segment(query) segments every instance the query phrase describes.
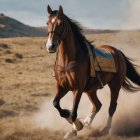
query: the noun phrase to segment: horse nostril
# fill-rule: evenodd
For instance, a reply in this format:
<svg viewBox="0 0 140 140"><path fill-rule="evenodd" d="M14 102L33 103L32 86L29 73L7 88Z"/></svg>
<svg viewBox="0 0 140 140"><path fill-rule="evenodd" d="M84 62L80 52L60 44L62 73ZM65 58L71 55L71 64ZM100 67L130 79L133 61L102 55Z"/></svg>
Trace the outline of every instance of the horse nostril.
<svg viewBox="0 0 140 140"><path fill-rule="evenodd" d="M51 51L51 47L50 47L47 49Z"/></svg>
<svg viewBox="0 0 140 140"><path fill-rule="evenodd" d="M55 46L55 43L52 43L52 48L56 47Z"/></svg>

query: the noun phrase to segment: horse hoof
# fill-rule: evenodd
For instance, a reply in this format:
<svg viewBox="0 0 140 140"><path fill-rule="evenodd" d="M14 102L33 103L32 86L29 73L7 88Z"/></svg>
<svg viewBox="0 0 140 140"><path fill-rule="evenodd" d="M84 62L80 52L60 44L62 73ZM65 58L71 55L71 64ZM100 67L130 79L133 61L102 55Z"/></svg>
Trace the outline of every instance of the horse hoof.
<svg viewBox="0 0 140 140"><path fill-rule="evenodd" d="M92 128L89 124L89 126L85 126L85 125L83 126L87 129L91 129Z"/></svg>
<svg viewBox="0 0 140 140"><path fill-rule="evenodd" d="M90 129L91 128L90 124L91 125L92 120L90 116L88 116L84 121L84 125L85 127Z"/></svg>
<svg viewBox="0 0 140 140"><path fill-rule="evenodd" d="M109 133L110 128L109 127L105 127L101 132L104 136L105 135Z"/></svg>
<svg viewBox="0 0 140 140"><path fill-rule="evenodd" d="M77 131L73 129L68 132L67 133L64 137L64 139L67 139L72 138L77 136Z"/></svg>
<svg viewBox="0 0 140 140"><path fill-rule="evenodd" d="M73 124L73 130L74 128L77 132L78 131L82 130L84 126L82 122L78 119L77 118Z"/></svg>

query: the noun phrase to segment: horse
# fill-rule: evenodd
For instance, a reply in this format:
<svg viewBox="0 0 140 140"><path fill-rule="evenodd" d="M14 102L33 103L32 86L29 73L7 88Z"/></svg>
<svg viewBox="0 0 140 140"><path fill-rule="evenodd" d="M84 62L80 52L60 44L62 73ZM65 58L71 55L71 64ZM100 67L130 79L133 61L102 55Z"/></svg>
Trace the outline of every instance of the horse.
<svg viewBox="0 0 140 140"><path fill-rule="evenodd" d="M94 118L101 108L102 105L97 96L98 84L99 84L98 79L94 81L90 89L86 90L85 89L87 82L90 78L90 65L86 43L90 46L94 52L94 45L90 44L93 42L88 41L82 33L82 28L80 24L76 21L68 17L64 14L62 6L59 6L59 10L52 10L48 4L47 9L49 16L49 20L47 21L48 29L48 40L46 44L46 48L49 53L57 53L55 65L54 69L56 82L56 94L53 103L54 106L58 111L61 117L65 118L68 122L72 124L72 128L63 138L68 138L72 137L77 136L77 131L81 131L83 127L90 127L91 124ZM112 55L114 59L116 69L116 73L112 72L99 72L100 77L104 87L107 83L111 93L111 98L109 110L109 115L106 126L102 131L103 134L109 133L110 127L111 129L112 118L116 110L117 105L117 101L119 94L121 88L129 92L135 92L140 90L140 76L137 70L137 65L133 64L132 60L127 57L119 50L111 46L103 45L96 48L105 49L109 51ZM90 115L87 116L83 122L79 119L77 119L77 111L80 100L83 92L86 93L93 106L93 108ZM64 109L60 108L60 99L66 95L68 91L73 91L73 106L71 111Z"/></svg>

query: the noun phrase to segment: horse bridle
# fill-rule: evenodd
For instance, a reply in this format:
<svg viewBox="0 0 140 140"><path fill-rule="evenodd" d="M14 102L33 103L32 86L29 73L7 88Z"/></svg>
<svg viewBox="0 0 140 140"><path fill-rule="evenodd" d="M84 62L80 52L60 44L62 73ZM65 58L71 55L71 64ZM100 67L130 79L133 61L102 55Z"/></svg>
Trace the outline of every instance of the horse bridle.
<svg viewBox="0 0 140 140"><path fill-rule="evenodd" d="M64 35L65 29L67 34L67 28L65 18L58 13L57 12L57 16L63 19L63 25L62 30L60 35L58 32L57 32L53 30L49 31L48 34L49 36L49 33L54 33L58 35L59 37L58 41L57 39L57 46L58 44L57 48L58 48L57 50L55 63L54 67L54 71L50 74L54 77L55 77L54 73L55 69L55 66L57 62L59 49L59 46L61 44L62 36ZM59 66L60 66L60 65L59 64Z"/></svg>
<svg viewBox="0 0 140 140"><path fill-rule="evenodd" d="M54 33L58 35L59 37L58 41L57 39L57 44L60 45L61 44L62 36L64 35L65 29L67 30L65 18L59 14L57 14L57 16L63 19L63 25L62 30L60 35L58 32L57 32L53 30L49 31L48 34L49 36L49 33Z"/></svg>

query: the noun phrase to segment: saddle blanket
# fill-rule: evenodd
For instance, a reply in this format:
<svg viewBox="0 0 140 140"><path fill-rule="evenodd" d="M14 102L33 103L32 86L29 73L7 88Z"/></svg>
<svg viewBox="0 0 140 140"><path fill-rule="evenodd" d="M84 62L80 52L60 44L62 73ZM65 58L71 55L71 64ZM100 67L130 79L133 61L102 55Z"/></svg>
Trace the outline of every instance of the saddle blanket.
<svg viewBox="0 0 140 140"><path fill-rule="evenodd" d="M87 45L88 51L90 58L90 76L92 77L96 77L96 75L95 71L100 71L102 70L104 72L112 72L116 73L116 69L114 60L112 54L106 49L93 48L95 49L93 50L96 56L96 58L94 61L93 54L93 53L88 43L86 43Z"/></svg>
<svg viewBox="0 0 140 140"><path fill-rule="evenodd" d="M116 73L116 69L114 60L112 54L106 49L104 49L94 48L94 53L95 51L97 61L95 59L95 71L100 71L100 69L98 65L99 62L99 64L100 66L102 71L107 72L112 72ZM96 62L98 61L98 63Z"/></svg>

